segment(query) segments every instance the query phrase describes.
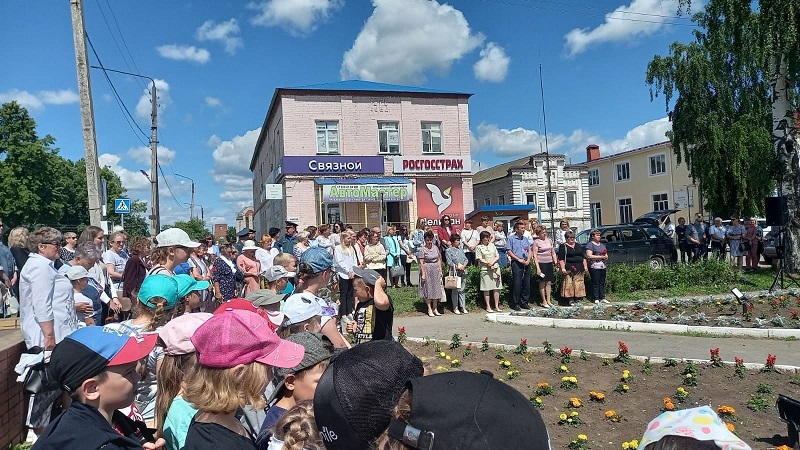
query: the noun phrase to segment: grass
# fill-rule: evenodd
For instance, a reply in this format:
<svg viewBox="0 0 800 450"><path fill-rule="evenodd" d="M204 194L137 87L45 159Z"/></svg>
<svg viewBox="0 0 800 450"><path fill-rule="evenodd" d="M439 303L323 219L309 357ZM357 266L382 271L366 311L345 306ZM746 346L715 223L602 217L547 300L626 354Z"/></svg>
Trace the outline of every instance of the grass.
<svg viewBox="0 0 800 450"><path fill-rule="evenodd" d="M719 284L701 286L681 284L664 290L636 290L628 292L609 293L607 297L611 301L634 301L661 298L710 295L719 294L728 294L734 285L721 283ZM417 287L405 287L403 288L390 288L388 291L393 301L396 314L404 314L427 311L424 300L420 299L417 294ZM735 284L743 291L755 291L768 289L771 285L775 275L775 270L762 268L756 272L748 273L740 273L739 282ZM483 299L479 295L480 307L473 299L477 296L467 294L466 309L482 309ZM501 295L501 303L507 307L506 299ZM510 283L510 277L503 280L505 285ZM536 291L532 289L532 296L537 297Z"/></svg>

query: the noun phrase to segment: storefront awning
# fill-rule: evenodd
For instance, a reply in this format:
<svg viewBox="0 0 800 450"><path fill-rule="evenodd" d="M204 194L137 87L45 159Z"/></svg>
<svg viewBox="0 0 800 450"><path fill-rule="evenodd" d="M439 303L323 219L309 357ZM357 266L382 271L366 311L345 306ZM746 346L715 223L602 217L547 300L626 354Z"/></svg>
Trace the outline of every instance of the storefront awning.
<svg viewBox="0 0 800 450"><path fill-rule="evenodd" d="M382 185L395 184L410 184L411 182L410 178L400 177L390 177L370 178L360 177L358 178L316 178L315 182L320 185L331 185L335 184L350 185L355 185L378 184Z"/></svg>
<svg viewBox="0 0 800 450"><path fill-rule="evenodd" d="M533 204L527 204L525 205L488 205L480 206L478 209L471 212L465 216L469 219L479 214L485 214L493 217L510 216L514 216L536 210L536 206Z"/></svg>

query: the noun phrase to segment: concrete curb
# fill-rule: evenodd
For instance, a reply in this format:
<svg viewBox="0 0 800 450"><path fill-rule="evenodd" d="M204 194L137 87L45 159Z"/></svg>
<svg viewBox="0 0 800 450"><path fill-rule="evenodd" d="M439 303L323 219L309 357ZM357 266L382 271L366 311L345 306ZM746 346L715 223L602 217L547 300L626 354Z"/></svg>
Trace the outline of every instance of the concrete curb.
<svg viewBox="0 0 800 450"><path fill-rule="evenodd" d="M486 313L486 320L491 322L508 323L522 325L561 328L613 330L657 333L666 334L675 334L695 332L719 336L737 336L761 338L783 338L792 337L800 339L800 329L770 328L745 328L701 326L650 323L584 319L565 319L523 316L515 316L508 313Z"/></svg>
<svg viewBox="0 0 800 450"><path fill-rule="evenodd" d="M649 357L651 363L662 364L668 360L691 361L697 364L709 364L710 360L686 358L678 359L679 358L656 357ZM800 373L800 367L788 365L780 365L776 364L774 368L784 373L792 373L796 374ZM429 342L437 342L449 344L449 341L414 337L407 337L408 341L420 343ZM512 351L517 348L515 345L492 343L487 344L493 349L500 349L506 351ZM589 355L604 358L614 358L618 354L591 352L585 352ZM744 363L745 368L752 370L760 370L764 368L765 364L755 363ZM478 353L483 342L465 341L461 341L462 347L465 347L471 343ZM540 347L528 346L528 353L544 353L544 347ZM631 359L644 362L648 357L644 356L634 355L630 355ZM735 361L723 361L724 365L731 366L735 365Z"/></svg>

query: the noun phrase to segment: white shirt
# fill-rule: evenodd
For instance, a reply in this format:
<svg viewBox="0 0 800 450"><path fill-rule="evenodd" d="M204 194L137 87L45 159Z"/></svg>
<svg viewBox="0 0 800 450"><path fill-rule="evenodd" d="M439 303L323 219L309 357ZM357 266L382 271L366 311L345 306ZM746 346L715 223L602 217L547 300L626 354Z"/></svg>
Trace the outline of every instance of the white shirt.
<svg viewBox="0 0 800 450"><path fill-rule="evenodd" d="M267 271L273 264L274 257L279 253L277 249L271 248L269 251L262 248L256 249L255 255L256 259L260 262L261 272L263 273Z"/></svg>
<svg viewBox="0 0 800 450"><path fill-rule="evenodd" d="M20 315L22 332L27 348L31 348L35 346L44 346L44 336L39 323L52 321L54 330L55 342L59 342L78 328L78 322L74 304L73 288L69 280L55 269L52 261L37 253L31 253L20 273L19 291L20 295ZM65 265L61 267L70 268Z"/></svg>
<svg viewBox="0 0 800 450"><path fill-rule="evenodd" d="M468 230L464 229L461 232L462 243L464 244L464 252L474 252L474 248L477 246L480 241L480 231L473 229Z"/></svg>
<svg viewBox="0 0 800 450"><path fill-rule="evenodd" d="M114 264L114 271L120 274L123 274L127 260L125 257L111 250L107 250L102 254L104 264ZM123 290L123 282L112 279L111 280L114 290Z"/></svg>
<svg viewBox="0 0 800 450"><path fill-rule="evenodd" d="M91 306L93 304L92 300L87 297L79 292L74 292L74 300L75 304L87 304ZM91 312L87 314L77 314L77 310L76 312L78 323L78 328L86 327L85 318L91 318L95 312Z"/></svg>

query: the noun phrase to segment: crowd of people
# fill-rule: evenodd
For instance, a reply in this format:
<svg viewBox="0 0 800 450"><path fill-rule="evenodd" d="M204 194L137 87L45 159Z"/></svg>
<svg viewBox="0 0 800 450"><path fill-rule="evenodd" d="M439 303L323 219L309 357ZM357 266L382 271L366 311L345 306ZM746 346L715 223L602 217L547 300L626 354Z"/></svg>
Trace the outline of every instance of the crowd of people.
<svg viewBox="0 0 800 450"><path fill-rule="evenodd" d="M502 285L499 272L505 254L516 273L535 270L542 298L549 298L549 285L556 270L574 278L585 270L597 270L606 256L598 235L582 250L566 222L553 244L544 228L535 224L528 238L525 221L517 221L510 236L484 218L480 227L456 229L445 216L435 230L420 221L411 233L404 227L355 231L341 224L298 232L296 223L287 222L284 235L273 229L255 245L253 232L244 229L235 245L192 241L183 229L171 228L154 237L128 240L124 230L115 230L107 238L100 228L88 227L79 236L44 227L29 233L16 230L12 253L24 258L3 282L18 288L22 332L28 352L20 362L24 383L40 361L48 361L47 379L31 392L28 424L38 436L33 449L256 449L275 450L356 449L551 448L545 422L524 395L486 373L451 372L437 374L393 339L391 286L411 285L410 263L420 263L419 293L429 305L429 315L440 315L437 304L446 287L456 313L467 314L463 294L465 269L472 264L480 267L480 285L488 310L500 310L498 293ZM679 438L667 430L650 427L645 435L648 450L669 448ZM723 426L713 428L713 441L749 449ZM662 420L679 422L709 412L688 410ZM701 438L680 448L708 448ZM495 419L499 410L509 411L504 420Z"/></svg>
<svg viewBox="0 0 800 450"><path fill-rule="evenodd" d="M728 225L724 225L721 217L715 217L712 224L704 221L702 216L697 214L692 224L687 224L686 219L682 217L678 218L678 226L667 222L665 229L669 236L677 239L681 262L693 262L703 258L708 258L709 252L715 257L721 260L726 259L726 252L730 257L731 261L736 268L740 268L744 271L752 271L757 270L764 247L764 231L754 218L748 218L742 223L739 217L733 217Z"/></svg>

